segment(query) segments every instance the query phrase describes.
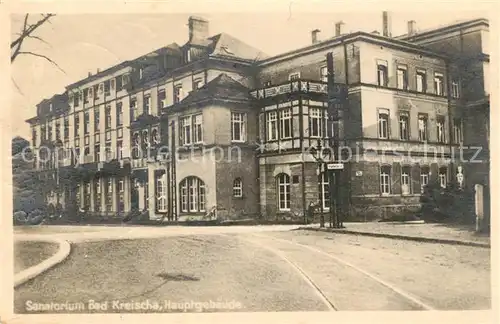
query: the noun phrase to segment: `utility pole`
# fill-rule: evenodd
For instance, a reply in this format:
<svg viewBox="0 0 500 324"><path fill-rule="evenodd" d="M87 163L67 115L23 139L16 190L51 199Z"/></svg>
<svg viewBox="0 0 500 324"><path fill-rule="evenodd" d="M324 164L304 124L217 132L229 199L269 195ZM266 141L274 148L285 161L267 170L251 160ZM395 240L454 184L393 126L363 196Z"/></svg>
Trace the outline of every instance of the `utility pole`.
<svg viewBox="0 0 500 324"><path fill-rule="evenodd" d="M328 117L330 150L333 150L333 157L334 163L329 163L326 168L329 175L330 211L330 226L336 228L340 228L341 198L341 189L340 177L343 170L344 166L340 161L340 137L340 129L339 125L340 117L340 112L341 106L345 98L346 90L344 85L335 84L333 52L328 52L327 57L328 87Z"/></svg>

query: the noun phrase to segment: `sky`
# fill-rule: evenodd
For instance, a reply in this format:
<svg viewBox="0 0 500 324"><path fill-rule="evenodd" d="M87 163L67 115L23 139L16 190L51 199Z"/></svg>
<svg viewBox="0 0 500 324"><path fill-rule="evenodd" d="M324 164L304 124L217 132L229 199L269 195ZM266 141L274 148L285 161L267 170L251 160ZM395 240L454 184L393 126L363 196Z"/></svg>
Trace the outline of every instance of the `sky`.
<svg viewBox="0 0 500 324"><path fill-rule="evenodd" d="M382 12L371 11L341 12L303 12L295 9L291 5L278 12L261 13L221 13L207 12L184 14L179 13L165 14L59 14L52 18L50 24L43 25L34 33L45 42L34 38L28 39L23 47L23 51L30 51L47 56L57 63L60 69L44 59L32 56L19 56L12 66L12 122L13 136L17 135L29 138L30 134L29 127L25 120L36 115L36 104L45 98L49 98L55 94L64 92L65 86L86 77L89 72L95 73L98 68L102 70L126 60L135 58L173 42L183 45L188 40L188 16L193 15L200 16L208 20L210 35L225 32L270 55L274 55L308 45L312 42L310 32L314 29L321 29L320 40L334 36L335 22L344 21L345 31L381 31L382 23ZM447 10L440 12L391 12L393 36L405 34L408 20L416 20L417 29L423 30L459 20L483 17L488 18L486 12L456 11ZM11 32L13 38L21 29L24 15L11 15ZM35 22L41 15L32 14L30 21Z"/></svg>

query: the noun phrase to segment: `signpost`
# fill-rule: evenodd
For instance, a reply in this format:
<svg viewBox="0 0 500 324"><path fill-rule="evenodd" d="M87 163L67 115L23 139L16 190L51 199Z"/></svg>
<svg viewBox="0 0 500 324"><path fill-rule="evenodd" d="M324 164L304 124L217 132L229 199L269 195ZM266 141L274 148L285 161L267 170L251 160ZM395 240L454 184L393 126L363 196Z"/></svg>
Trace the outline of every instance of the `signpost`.
<svg viewBox="0 0 500 324"><path fill-rule="evenodd" d="M341 190L343 190L340 181L341 173L344 169L344 163L339 163L340 159L339 145L340 141L340 121L342 117L341 111L346 101L348 93L348 88L346 84L335 83L334 74L334 64L333 55L330 51L327 55L328 89L328 108L329 130L330 146L333 150L334 163L327 164L327 168L329 176L330 208L330 227L340 228L341 224L340 214L341 212Z"/></svg>

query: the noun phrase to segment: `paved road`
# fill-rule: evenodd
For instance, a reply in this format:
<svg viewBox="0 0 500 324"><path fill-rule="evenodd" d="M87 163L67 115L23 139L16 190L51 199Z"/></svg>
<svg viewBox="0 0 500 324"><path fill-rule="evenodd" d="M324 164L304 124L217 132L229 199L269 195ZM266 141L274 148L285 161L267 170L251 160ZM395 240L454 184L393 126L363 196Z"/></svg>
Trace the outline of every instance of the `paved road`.
<svg viewBox="0 0 500 324"><path fill-rule="evenodd" d="M133 312L135 306L143 306L150 311L175 312L182 311L179 307L189 307L188 311L199 311L202 303L206 311L311 311L356 310L490 309L490 250L476 247L454 246L366 237L302 231L231 231L220 233L213 229L205 233L189 235L157 237L141 237L128 240L99 240L95 237L87 243L81 236L74 239L71 256L62 264L15 290L15 313L30 313L35 311L35 303L83 303L80 312L90 312L88 301L93 300L108 305L107 312Z"/></svg>

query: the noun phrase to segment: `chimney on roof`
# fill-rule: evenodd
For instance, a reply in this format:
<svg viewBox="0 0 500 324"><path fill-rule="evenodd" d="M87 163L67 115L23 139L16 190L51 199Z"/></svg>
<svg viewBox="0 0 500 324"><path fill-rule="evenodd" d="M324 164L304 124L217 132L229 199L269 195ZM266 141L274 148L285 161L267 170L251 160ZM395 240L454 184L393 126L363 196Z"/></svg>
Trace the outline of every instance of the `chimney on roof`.
<svg viewBox="0 0 500 324"><path fill-rule="evenodd" d="M100 69L98 67L96 72L97 74L100 73Z"/></svg>
<svg viewBox="0 0 500 324"><path fill-rule="evenodd" d="M88 77L91 77L92 76L92 72L89 71L88 73Z"/></svg>
<svg viewBox="0 0 500 324"><path fill-rule="evenodd" d="M316 29L311 32L312 45L313 44L318 43L319 41L318 34L319 36L320 30L318 29Z"/></svg>
<svg viewBox="0 0 500 324"><path fill-rule="evenodd" d="M189 19L188 23L189 29L189 40L190 42L194 40L204 40L208 38L209 34L209 22L206 20L202 18L193 16L190 16Z"/></svg>
<svg viewBox="0 0 500 324"><path fill-rule="evenodd" d="M382 32L383 36L387 37L391 37L392 36L391 27L391 18L390 14L386 11L383 11L383 25Z"/></svg>
<svg viewBox="0 0 500 324"><path fill-rule="evenodd" d="M342 21L340 21L335 24L335 36L339 36L343 34L343 30L345 23Z"/></svg>
<svg viewBox="0 0 500 324"><path fill-rule="evenodd" d="M412 21L408 21L408 30L407 32L408 36L412 36L416 34L416 21L414 20L410 20Z"/></svg>

